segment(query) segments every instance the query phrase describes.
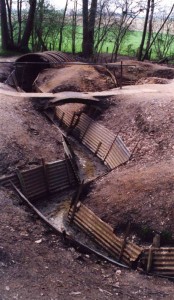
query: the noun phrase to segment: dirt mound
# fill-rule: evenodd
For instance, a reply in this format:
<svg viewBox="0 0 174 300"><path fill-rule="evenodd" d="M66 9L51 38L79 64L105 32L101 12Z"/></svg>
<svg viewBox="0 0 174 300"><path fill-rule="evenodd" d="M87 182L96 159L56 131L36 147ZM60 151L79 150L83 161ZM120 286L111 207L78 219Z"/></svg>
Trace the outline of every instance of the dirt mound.
<svg viewBox="0 0 174 300"><path fill-rule="evenodd" d="M133 84L135 83L142 78L147 77L145 78L152 77L156 77L169 79L173 79L174 77L174 68L169 67L160 65L158 64L146 62L141 62L133 60L125 60L127 61L123 61L123 75L122 73L123 79L123 84L125 80L125 82L129 82ZM121 75L120 70L121 66L119 61L110 65L108 65L108 67L111 71L115 73L117 79L119 80Z"/></svg>
<svg viewBox="0 0 174 300"><path fill-rule="evenodd" d="M150 165L139 167L124 168L119 171L113 171L104 178L97 181L93 186L92 191L85 202L101 219L110 224L117 230L125 229L127 222L130 221L132 225L132 230L137 233L140 239L140 243L141 245L143 240L151 243L154 232L161 232L162 243L171 243L171 239L174 238L174 228L173 219L174 215L173 200L174 195L173 182L173 170L174 163L172 160L166 163L162 162L154 165Z"/></svg>
<svg viewBox="0 0 174 300"><path fill-rule="evenodd" d="M25 169L31 167L31 165L37 165L41 163L41 158L43 158L47 161L53 161L63 157L63 150L61 142L61 136L59 132L54 129L50 123L46 121L45 117L35 110L31 101L27 99L4 96L1 95L0 108L0 137L1 135L0 144L0 175L13 172L17 167L20 169ZM0 88L6 88L6 86L1 83Z"/></svg>
<svg viewBox="0 0 174 300"><path fill-rule="evenodd" d="M0 62L0 82L5 82L12 71L13 69L13 63L11 62L4 63Z"/></svg>
<svg viewBox="0 0 174 300"><path fill-rule="evenodd" d="M87 65L72 65L63 68L57 69L47 69L42 71L38 76L33 85L35 90L39 90L45 92L49 92L72 91L83 92L92 91L98 91L107 90L114 87L114 83L110 75L104 67L100 67L100 73L95 67Z"/></svg>
<svg viewBox="0 0 174 300"><path fill-rule="evenodd" d="M174 160L174 141L173 136L174 108L173 83L164 86L159 92L150 91L137 94L132 87L132 95L124 95L124 87L121 96L117 96L110 100L110 106L103 114L98 117L98 121L114 132L119 132L125 143L133 153L132 159L124 166L118 168L101 180L97 181L85 202L98 215L107 222L116 228L120 224L125 224L130 218L135 227L146 227L148 231L156 230L165 233L174 238L174 230L173 221L174 213L172 201L174 195L173 188L173 175L172 171ZM136 87L141 91L145 85Z"/></svg>
<svg viewBox="0 0 174 300"><path fill-rule="evenodd" d="M151 77L144 77L140 79L134 84L138 85L145 84L166 84L170 82L169 80L165 78Z"/></svg>

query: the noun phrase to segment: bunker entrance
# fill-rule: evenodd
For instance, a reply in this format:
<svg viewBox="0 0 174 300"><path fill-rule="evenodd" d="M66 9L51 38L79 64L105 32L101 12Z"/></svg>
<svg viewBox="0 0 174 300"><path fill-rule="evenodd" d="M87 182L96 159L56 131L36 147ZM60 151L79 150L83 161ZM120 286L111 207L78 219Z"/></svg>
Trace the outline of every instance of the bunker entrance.
<svg viewBox="0 0 174 300"><path fill-rule="evenodd" d="M39 53L25 54L18 58L15 63L15 75L17 82L18 86L26 92L28 92L32 91L32 86L34 81L38 75L43 69L50 68L55 68L63 62L73 61L72 60L74 59L69 56L63 53L54 51L45 51L47 52Z"/></svg>

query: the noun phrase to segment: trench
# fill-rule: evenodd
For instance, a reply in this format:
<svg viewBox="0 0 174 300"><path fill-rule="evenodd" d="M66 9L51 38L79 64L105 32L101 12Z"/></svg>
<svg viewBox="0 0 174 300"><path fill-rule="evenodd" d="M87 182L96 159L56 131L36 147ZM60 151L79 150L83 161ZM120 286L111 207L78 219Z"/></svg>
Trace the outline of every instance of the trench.
<svg viewBox="0 0 174 300"><path fill-rule="evenodd" d="M114 136L106 130L105 140L109 135L106 149L105 141L100 137L104 135L104 128L99 125L93 137L93 131L97 126L95 120L91 120L90 117L82 112L78 117L79 119L74 123L74 113L66 116L66 112L62 110L58 107L54 113L55 118L50 118L67 139L67 130L72 133L69 137L74 155L73 160L67 153L70 147L65 148L66 157L64 165L66 176L66 183L62 181L62 176L60 173L60 182L54 182L50 183L55 175L51 175L50 165L42 165L43 179L42 185L45 187L41 193L41 187L37 187L35 196L26 191L27 187L30 190L33 184L32 180L33 174L17 174L17 178L11 178L14 184L20 186L23 194L32 201L32 203L53 225L63 235L66 231L66 236L74 236L75 242L80 241L81 245L88 245L88 248L93 248L95 252L100 252L104 256L115 260L115 253L118 259L117 263L121 263L125 266L137 268L140 262L140 257L143 257L142 268L148 272L160 273L160 275L169 276L173 276L173 265L168 263L168 256L174 253L173 248L154 248L153 254L154 264L153 266L150 249L146 247L144 249L129 242L128 235L126 235L126 228L123 229L121 223L118 232L121 238L114 233L112 228L105 224L90 211L85 208L80 202L87 193L90 186L90 182L95 180L120 165L125 163L130 159L131 155L123 143L118 136ZM42 63L29 78L29 84L27 80L18 81L21 88L28 92L33 88L31 83L43 67ZM134 224L132 232L129 231L129 236L133 233L139 234L141 241L149 242L152 238L152 232L145 233L145 229L140 230L136 224ZM17 68L16 78L19 78L23 73ZM30 72L36 62L30 65L26 72ZM85 179L85 188L80 186ZM166 269L162 269L161 265L165 265ZM40 185L40 176L37 184ZM94 143L99 136L97 143ZM159 262L156 257L160 257ZM69 167L66 166L68 161ZM46 62L47 67L49 62ZM55 164L60 164L56 161ZM104 151L102 148L104 144ZM79 192L79 185L81 189ZM75 168L77 172L74 172Z"/></svg>

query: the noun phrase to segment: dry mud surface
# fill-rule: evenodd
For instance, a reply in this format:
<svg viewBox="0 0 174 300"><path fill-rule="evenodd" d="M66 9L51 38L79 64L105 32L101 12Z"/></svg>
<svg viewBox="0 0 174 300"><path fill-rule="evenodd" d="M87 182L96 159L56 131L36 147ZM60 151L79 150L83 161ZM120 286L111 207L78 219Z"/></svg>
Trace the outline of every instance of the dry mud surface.
<svg viewBox="0 0 174 300"><path fill-rule="evenodd" d="M174 103L172 75L170 75L168 84L146 84L123 88L122 93L108 100L108 108L99 115L96 120L114 132L119 132L125 143L133 153L132 159L125 165L121 166L93 184L87 196L83 199L85 204L104 220L120 231L129 219L132 223L137 234L132 233L132 237L136 242L141 243L147 238L147 232L150 232L150 241L154 232L163 232L163 243L169 243L174 231L173 220L174 214L173 193L174 177L173 173L174 155L174 140L173 136L174 120ZM173 282L161 278L157 278L133 271L124 270L102 261L94 256L76 251L71 246L66 244L46 226L26 207L18 200L12 191L0 189L0 300L19 299L33 300L38 299L52 300L91 299L173 299ZM46 119L41 113L35 109L31 100L13 98L0 95L0 166L2 175L12 173L16 168L25 169L40 164L40 158L50 161L62 158L63 152L60 133ZM144 64L144 74L142 63L137 66L141 71L141 77L155 77L160 68L150 64ZM163 66L160 74L173 72ZM79 110L81 106L70 106L66 105L67 109ZM144 228L139 235L137 228ZM97 76L93 86L97 86ZM147 76L147 71L152 69L151 73ZM128 95L123 91L130 90ZM2 83L0 88L6 88ZM85 90L83 85L80 90ZM78 83L78 77L74 82Z"/></svg>

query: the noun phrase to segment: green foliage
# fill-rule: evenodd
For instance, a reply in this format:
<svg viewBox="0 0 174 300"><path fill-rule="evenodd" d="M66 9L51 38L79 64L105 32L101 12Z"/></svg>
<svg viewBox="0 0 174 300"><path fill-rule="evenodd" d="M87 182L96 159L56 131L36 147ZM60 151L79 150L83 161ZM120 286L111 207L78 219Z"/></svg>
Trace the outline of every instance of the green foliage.
<svg viewBox="0 0 174 300"><path fill-rule="evenodd" d="M44 21L43 32L42 30L44 42L49 50L58 50L59 36L58 21L61 17L60 12L52 11L48 19ZM142 32L138 31L128 31L125 36L122 42L120 49L120 55L127 55L131 57L136 57L137 53L141 40ZM72 47L71 26L71 21L67 22L63 30L63 44L62 51L71 52ZM114 45L114 41L113 37L112 32L109 32L106 39L103 44L101 48L101 53L112 53ZM76 42L76 51L77 53L82 51L82 26L78 25L77 27ZM164 44L163 40L166 40L166 34L161 34L158 39L159 45L158 53L161 46L161 53L162 51L162 47ZM157 51L155 47L152 47L151 59L159 59ZM174 40L170 47L165 55L171 56L174 52ZM10 54L4 53L0 48L0 55L6 55ZM32 40L30 46L31 51L35 51L38 49L32 49ZM51 23L50 24L50 28L47 27L47 22ZM10 53L14 56L16 53ZM51 22L52 19L57 20ZM55 15L56 12L56 17Z"/></svg>

